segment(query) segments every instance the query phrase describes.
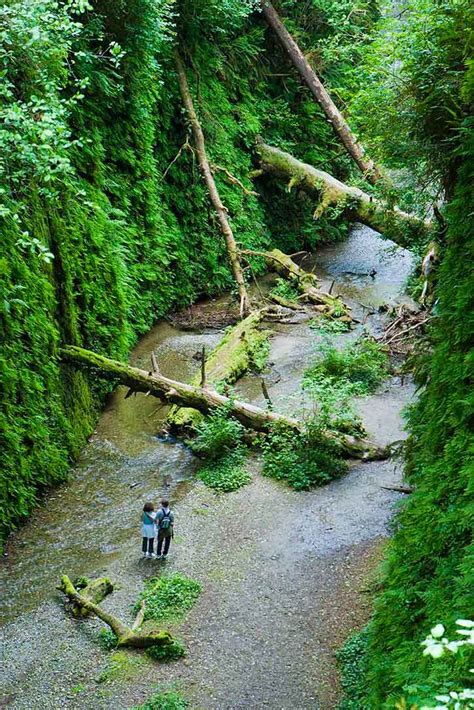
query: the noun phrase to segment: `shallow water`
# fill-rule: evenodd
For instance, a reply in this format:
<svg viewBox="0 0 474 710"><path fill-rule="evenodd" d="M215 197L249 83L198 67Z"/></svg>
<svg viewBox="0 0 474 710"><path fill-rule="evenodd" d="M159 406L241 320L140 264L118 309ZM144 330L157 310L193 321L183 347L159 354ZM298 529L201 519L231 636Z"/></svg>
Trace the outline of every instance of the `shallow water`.
<svg viewBox="0 0 474 710"><path fill-rule="evenodd" d="M55 585L60 574L95 576L105 573L129 586L127 595L132 601L144 578L151 573L137 563L137 549L140 543L137 519L145 499L158 500L164 493L175 501L184 498L190 489L197 462L189 449L174 439L157 436L168 412L156 399L140 394L124 399L125 388L119 387L111 397L99 421L97 428L72 471L69 482L52 491L21 530L11 536L0 571L0 582L3 588L0 611L6 627L8 676L2 679L5 694L10 693L25 670L15 663L15 637L19 623L35 624L34 644L36 651L30 654L32 659L57 654L58 636L52 630L60 613ZM321 248L304 266L313 263L326 288L335 280L333 291L342 294L352 306L354 315L362 320L379 305L400 297L412 263L410 254L381 239L367 227L356 227L346 242ZM265 377L272 401L278 411L293 411L304 406L300 393L301 376L313 357L315 346L320 339L306 322L270 327L275 331L271 339L270 366ZM131 357L132 363L147 368L151 352L155 353L163 374L181 380L189 379L199 366L195 357L204 344L209 351L220 339L222 331L184 332L164 322L155 327L139 343ZM357 404L369 431L376 442L383 443L403 437L399 410L411 395L411 389L394 380L379 393ZM237 385L238 392L249 401L263 403L259 377L248 375ZM353 337L365 327L375 330L380 329L380 315L374 313L352 333L340 337L341 342ZM354 518L341 533L342 539L351 539L358 522ZM381 522L374 525L373 536L380 533ZM388 506L380 517L382 522L389 514ZM332 495L344 484L338 481ZM19 701L11 707L27 707ZM373 278L368 274L373 268L377 271ZM41 703L37 707L57 707Z"/></svg>

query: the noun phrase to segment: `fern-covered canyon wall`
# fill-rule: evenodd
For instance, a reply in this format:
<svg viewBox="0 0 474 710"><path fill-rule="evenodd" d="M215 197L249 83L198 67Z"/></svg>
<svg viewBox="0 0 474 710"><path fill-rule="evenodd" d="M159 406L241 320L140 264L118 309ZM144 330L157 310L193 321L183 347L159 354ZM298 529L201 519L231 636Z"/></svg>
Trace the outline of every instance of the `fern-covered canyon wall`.
<svg viewBox="0 0 474 710"><path fill-rule="evenodd" d="M226 169L250 190L255 136L261 135L346 179L351 166L328 125L255 10L255 3L201 1L193 3L143 0L103 2L40 0L11 0L1 10L2 83L0 140L2 153L1 194L1 334L4 345L1 362L2 392L1 436L3 457L0 487L2 536L17 525L32 509L40 491L66 477L68 469L92 429L105 389L81 373L59 365L56 356L59 342L81 344L109 355L125 357L138 336L165 313L232 285L224 249L190 142L172 59L172 47L178 35L218 184L238 241L250 249L276 245L293 251L324 238L337 238L345 228L332 219L311 220L311 203L287 195L283 187L261 179L262 201L229 180ZM353 69L365 33L376 15L364 2L349 24L342 62L327 49L337 31L338 14L321 1L305 33L315 46L321 43L321 55L335 84L350 90L356 82ZM286 2L283 9L299 24L298 3Z"/></svg>

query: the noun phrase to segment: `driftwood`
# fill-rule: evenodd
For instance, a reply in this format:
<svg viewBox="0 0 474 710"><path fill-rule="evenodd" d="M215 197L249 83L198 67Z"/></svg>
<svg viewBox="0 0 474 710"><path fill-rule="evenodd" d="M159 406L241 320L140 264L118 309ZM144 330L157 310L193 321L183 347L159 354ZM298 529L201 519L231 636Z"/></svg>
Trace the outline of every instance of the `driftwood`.
<svg viewBox="0 0 474 710"><path fill-rule="evenodd" d="M77 365L89 367L105 378L125 384L135 391L148 393L168 403L192 408L207 414L224 407L228 410L230 415L237 419L247 428L267 433L276 425L282 425L296 433L303 431L304 424L296 419L271 411L222 395L208 387L204 389L167 378L158 373L149 373L145 371L76 346L65 346L60 351L61 358L65 361ZM327 440L338 443L341 455L362 460L377 460L387 458L390 450L386 447L380 447L364 439L358 439L349 435L326 431Z"/></svg>
<svg viewBox="0 0 474 710"><path fill-rule="evenodd" d="M342 142L348 153L368 180L373 184L380 180L382 176L380 171L371 159L367 158L363 147L357 140L344 117L334 103L331 97L298 45L286 28L269 0L261 0L262 12L268 23L274 31L283 47L288 54L292 62L325 114L336 135Z"/></svg>
<svg viewBox="0 0 474 710"><path fill-rule="evenodd" d="M149 648L153 646L165 646L170 644L174 641L172 635L166 631L152 631L148 633L140 633L138 630L144 618L144 604L143 602L134 623L131 628L121 622L116 616L105 611L97 604L78 592L67 575L63 575L58 589L64 593L73 607L81 609L87 614L92 614L96 616L107 624L117 637L117 647L129 647L139 649Z"/></svg>
<svg viewBox="0 0 474 710"><path fill-rule="evenodd" d="M280 176L288 180L288 189L297 186L318 199L318 205L314 215L317 220L328 206L339 205L351 220L358 221L370 227L404 247L412 246L413 240L421 238L426 239L432 228L431 222L422 220L396 207L391 208L382 202L373 198L358 188L346 185L329 174L297 159L290 154L259 141L257 148L262 167L266 172Z"/></svg>
<svg viewBox="0 0 474 710"><path fill-rule="evenodd" d="M405 494L410 494L414 492L414 488L407 486L398 485L386 486L382 485L381 488L387 490L398 492Z"/></svg>
<svg viewBox="0 0 474 710"><path fill-rule="evenodd" d="M220 198L206 151L204 135L196 113L188 85L184 66L178 52L175 51L175 60L181 94L192 129L200 168L208 189L209 195L217 215L221 230L226 240L227 252L240 297L240 308L241 316L248 313L250 309L250 301L248 296L242 268L239 259L238 251L234 236L227 217L227 211Z"/></svg>
<svg viewBox="0 0 474 710"><path fill-rule="evenodd" d="M307 300L316 305L317 309L331 316L350 322L352 319L349 313L350 309L339 297L330 294L321 290L319 282L315 274L306 271L295 262L291 258L279 249L274 249L268 252L261 252L249 250L243 250L241 254L249 254L263 257L266 261L268 268L274 271L294 285Z"/></svg>

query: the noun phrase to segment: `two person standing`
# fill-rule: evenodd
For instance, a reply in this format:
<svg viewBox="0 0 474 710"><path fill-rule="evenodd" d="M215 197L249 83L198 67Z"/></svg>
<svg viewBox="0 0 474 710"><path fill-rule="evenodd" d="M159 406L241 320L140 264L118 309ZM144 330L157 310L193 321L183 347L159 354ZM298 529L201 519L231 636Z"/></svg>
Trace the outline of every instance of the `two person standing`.
<svg viewBox="0 0 474 710"><path fill-rule="evenodd" d="M169 501L164 498L161 502L161 507L156 513L154 504L150 502L145 503L143 510L142 523L142 548L143 556L149 558L155 557L154 550L154 541L157 536L157 550L156 557L159 559L167 559L171 541L173 536L174 516L169 507Z"/></svg>

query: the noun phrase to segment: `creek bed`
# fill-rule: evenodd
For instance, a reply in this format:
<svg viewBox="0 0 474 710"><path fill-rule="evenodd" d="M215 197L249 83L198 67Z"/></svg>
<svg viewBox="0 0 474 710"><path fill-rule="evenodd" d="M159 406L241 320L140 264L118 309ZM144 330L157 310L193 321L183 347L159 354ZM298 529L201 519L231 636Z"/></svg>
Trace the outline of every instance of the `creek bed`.
<svg viewBox="0 0 474 710"><path fill-rule="evenodd" d="M362 623L370 610L366 598L357 591L368 571L373 567L398 495L379 487L399 480L401 475L392 462L353 465L347 477L308 493L296 493L258 475L256 464L253 484L235 493L218 497L193 479L198 461L180 441L157 436L166 413L157 400L140 394L124 400L124 388L119 387L111 398L68 481L51 493L21 530L11 536L1 570L4 651L0 692L8 708L125 709L146 698L156 683L180 682L195 708L334 708L336 693L332 651L348 632ZM113 682L99 682L110 657L97 643L100 621L76 622L67 615L55 587L60 574L96 576L105 573L119 586L103 605L127 620L145 579L164 569L158 562L141 559L138 518L144 501L165 495L172 497L177 518L177 533L168 570L179 570L202 581L204 593L180 631L191 651L188 660L165 666L144 664ZM371 229L356 226L346 242L320 248L316 257L316 270L325 285L346 298L360 320L383 303L399 298L412 264L410 253L380 239ZM300 393L301 376L311 360L318 337L306 322L274 326L267 383L276 410L289 411L303 404ZM153 350L164 374L185 381L197 368L196 354L204 344L209 351L223 334L214 330L201 333L182 331L163 321L141 340L130 360L146 367ZM380 444L404 437L400 411L412 395L412 386L393 377L378 393L356 404L371 437ZM237 384L240 396L262 405L259 379L249 374ZM366 326L376 332L382 325L377 311L368 317ZM341 344L363 329L359 325L355 332L337 337Z"/></svg>

